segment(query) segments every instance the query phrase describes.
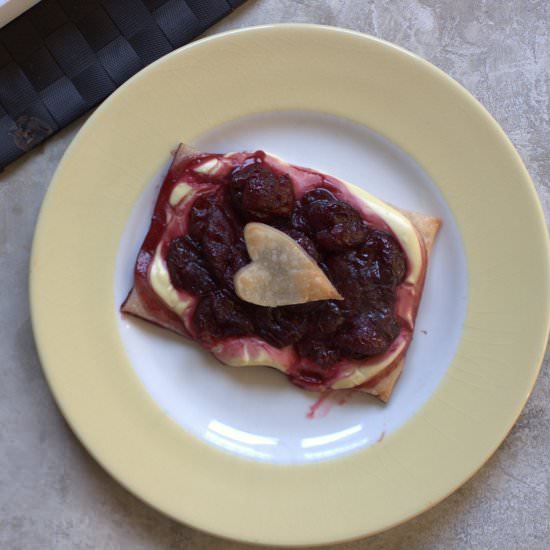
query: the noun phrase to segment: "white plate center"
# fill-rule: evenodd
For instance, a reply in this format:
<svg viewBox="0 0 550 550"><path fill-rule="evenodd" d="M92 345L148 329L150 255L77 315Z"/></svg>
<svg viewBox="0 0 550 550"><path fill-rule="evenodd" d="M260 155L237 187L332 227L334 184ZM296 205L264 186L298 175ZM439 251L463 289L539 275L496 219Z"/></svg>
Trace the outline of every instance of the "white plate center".
<svg viewBox="0 0 550 550"><path fill-rule="evenodd" d="M414 337L403 372L389 403L384 405L368 395L334 392L320 404L317 395L290 385L282 374L265 367L234 368L223 366L195 345L170 333L135 319L118 315L121 338L135 371L160 408L184 429L212 445L250 459L278 463L301 463L335 458L373 444L406 422L436 390L453 358L461 335L467 300L467 267L458 227L438 188L418 164L399 148L369 129L346 120L321 113L286 112L260 114L230 122L202 136L193 143L198 149L211 152L263 149L280 156L291 163L311 167L346 180L397 206L437 216L444 221L432 255ZM123 301L132 284L134 261L149 224L155 198L167 164L148 185L134 209L121 242L116 270L115 295L117 306Z"/></svg>

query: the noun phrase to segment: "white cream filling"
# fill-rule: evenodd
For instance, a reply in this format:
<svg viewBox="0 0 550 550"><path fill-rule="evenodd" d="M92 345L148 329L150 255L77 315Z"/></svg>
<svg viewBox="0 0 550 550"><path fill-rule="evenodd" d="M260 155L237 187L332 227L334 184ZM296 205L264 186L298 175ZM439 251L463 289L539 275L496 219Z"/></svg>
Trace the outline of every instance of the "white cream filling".
<svg viewBox="0 0 550 550"><path fill-rule="evenodd" d="M214 175L222 168L223 164L221 161L216 158L213 158L205 162L194 168L194 171L197 173L209 175Z"/></svg>
<svg viewBox="0 0 550 550"><path fill-rule="evenodd" d="M227 365L236 367L251 366L266 366L275 368L286 373L287 369L286 365L279 361L276 356L272 355L252 341L247 342L244 339L238 353L227 353L224 344L220 344L212 349L212 353L218 357Z"/></svg>
<svg viewBox="0 0 550 550"><path fill-rule="evenodd" d="M398 357L406 343L406 339L391 353L389 354L380 361L367 366L355 368L352 373L336 381L331 387L334 389L347 389L359 386L375 376L381 372L393 362Z"/></svg>
<svg viewBox="0 0 550 550"><path fill-rule="evenodd" d="M161 244L158 244L149 273L149 279L151 286L156 294L162 299L169 308L179 316L182 317L184 313L193 303L193 299L184 299L172 285L167 267L161 253Z"/></svg>
<svg viewBox="0 0 550 550"><path fill-rule="evenodd" d="M186 198L186 196L188 200L190 194L192 190L192 187L185 183L180 183L175 186L170 195L169 204L174 207L181 203L182 199Z"/></svg>

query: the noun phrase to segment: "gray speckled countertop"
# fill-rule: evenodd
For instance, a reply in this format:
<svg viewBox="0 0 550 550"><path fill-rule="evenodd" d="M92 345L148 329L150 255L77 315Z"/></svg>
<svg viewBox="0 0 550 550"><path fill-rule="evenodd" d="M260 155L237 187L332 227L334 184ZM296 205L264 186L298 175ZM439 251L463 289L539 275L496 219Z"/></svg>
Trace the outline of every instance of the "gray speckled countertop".
<svg viewBox="0 0 550 550"><path fill-rule="evenodd" d="M31 549L75 550L80 549L244 549L252 547L228 542L172 522L124 490L99 467L73 436L56 407L45 382L35 350L29 317L27 275L33 230L40 203L59 160L84 120L80 120L0 174L0 427L0 548L4 550ZM454 77L474 94L504 128L521 155L536 186L548 219L550 212L550 6L549 0L421 0L251 0L243 7L212 29L210 33L251 25L284 22L312 22L352 28L391 41L421 55ZM423 548L541 549L550 547L550 377L547 357L534 391L516 425L494 456L470 481L443 502L412 521L372 538L339 546L345 550Z"/></svg>

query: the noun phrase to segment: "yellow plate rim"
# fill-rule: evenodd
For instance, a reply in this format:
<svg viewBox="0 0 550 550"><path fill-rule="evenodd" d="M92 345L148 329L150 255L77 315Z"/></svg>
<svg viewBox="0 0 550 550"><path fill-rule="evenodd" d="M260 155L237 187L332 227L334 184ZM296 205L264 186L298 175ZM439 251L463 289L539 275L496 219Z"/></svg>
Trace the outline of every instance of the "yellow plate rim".
<svg viewBox="0 0 550 550"><path fill-rule="evenodd" d="M255 543L295 546L333 543L368 536L411 518L448 496L480 468L508 433L531 392L543 358L550 323L549 254L546 226L536 191L515 149L493 118L464 88L431 64L392 44L352 31L314 25L291 24L247 28L208 37L169 54L134 76L96 110L71 144L57 170L40 212L31 258L30 289L33 329L44 371L57 402L73 430L99 463L130 491L173 518L223 537ZM440 188L460 226L468 263L469 302L464 331L456 357L440 386L419 413L381 443L344 458L313 465L282 466L254 463L220 452L181 430L152 401L130 366L118 335L114 310L114 266L120 237L134 202L175 143L190 140L224 122L256 112L294 109L328 112L364 124L396 143L420 163Z"/></svg>

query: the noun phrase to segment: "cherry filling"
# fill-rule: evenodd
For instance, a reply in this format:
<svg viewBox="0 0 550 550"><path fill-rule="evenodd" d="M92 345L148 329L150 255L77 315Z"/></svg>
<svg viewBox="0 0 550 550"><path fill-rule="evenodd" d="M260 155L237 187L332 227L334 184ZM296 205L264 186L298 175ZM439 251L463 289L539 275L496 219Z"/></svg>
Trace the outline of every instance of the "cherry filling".
<svg viewBox="0 0 550 550"><path fill-rule="evenodd" d="M306 193L300 201L296 199L292 182L288 175L278 175L257 158L228 174L217 190L197 198L191 207L187 234L175 238L170 242L166 260L173 286L200 298L191 320L199 340L210 345L228 337L257 336L279 349L291 345L300 357L309 359L292 378L299 385L321 384L333 377L337 362L343 359L362 359L384 353L400 333L400 322L395 313L396 288L405 278L406 260L402 248L391 233L370 227L349 203L339 200L327 188L318 188ZM243 226L250 221L261 221L282 230L298 242L311 257L315 259L344 298L341 302L331 300L271 308L254 305L240 300L234 292L233 277L238 270L249 262L243 235Z"/></svg>

